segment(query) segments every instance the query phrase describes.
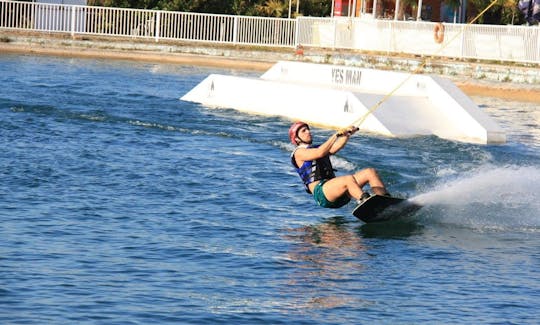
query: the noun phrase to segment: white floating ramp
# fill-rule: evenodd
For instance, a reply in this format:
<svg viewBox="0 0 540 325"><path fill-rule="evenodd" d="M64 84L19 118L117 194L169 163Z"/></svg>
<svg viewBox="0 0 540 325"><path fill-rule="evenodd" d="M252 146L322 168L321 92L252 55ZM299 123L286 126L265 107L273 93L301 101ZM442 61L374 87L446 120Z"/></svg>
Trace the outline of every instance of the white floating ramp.
<svg viewBox="0 0 540 325"><path fill-rule="evenodd" d="M447 139L466 142L486 144L491 143L503 143L507 140L504 131L466 95L449 80L440 77L333 65L293 62L278 62L259 78L249 78L212 74L180 99L198 103L209 107L230 108L249 113L286 117L331 128L339 128L348 126L358 121L362 122L359 126L361 130L392 137L408 137L422 135L434 135Z"/></svg>

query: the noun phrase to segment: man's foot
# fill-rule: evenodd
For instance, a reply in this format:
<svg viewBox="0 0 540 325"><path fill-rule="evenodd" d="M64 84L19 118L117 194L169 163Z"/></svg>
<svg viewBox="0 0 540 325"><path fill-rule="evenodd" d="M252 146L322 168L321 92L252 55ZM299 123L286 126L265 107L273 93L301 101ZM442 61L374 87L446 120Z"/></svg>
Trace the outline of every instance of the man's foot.
<svg viewBox="0 0 540 325"><path fill-rule="evenodd" d="M363 192L363 193L360 198L360 199L357 200L357 204L361 204L369 198L371 197L371 194L368 192Z"/></svg>
<svg viewBox="0 0 540 325"><path fill-rule="evenodd" d="M392 197L391 196L389 192L387 192L386 188L382 187L373 187L371 188L376 195Z"/></svg>

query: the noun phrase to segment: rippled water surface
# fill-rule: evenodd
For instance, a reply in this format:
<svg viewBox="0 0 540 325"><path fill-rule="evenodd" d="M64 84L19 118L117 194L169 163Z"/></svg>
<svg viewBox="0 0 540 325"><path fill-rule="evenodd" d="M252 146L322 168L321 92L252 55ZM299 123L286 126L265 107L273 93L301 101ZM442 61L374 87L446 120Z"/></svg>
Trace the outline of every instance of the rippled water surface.
<svg viewBox="0 0 540 325"><path fill-rule="evenodd" d="M342 174L368 166L377 167L393 194L412 197L426 206L408 220L386 225L366 225L350 215L353 205L337 210L320 209L304 191L288 162L291 148L287 141L287 119L246 115L230 110L213 110L178 99L210 73L255 75L251 72L132 62L1 55L0 66L0 324L79 324L217 323L240 324L269 323L341 324L380 323L464 323L537 324L540 307L540 204L538 193L540 189L540 112L535 104L479 97L472 98L508 131L508 144L486 146L452 142L433 137L390 139L367 135L355 136L334 161ZM330 130L315 129L317 141L325 140Z"/></svg>

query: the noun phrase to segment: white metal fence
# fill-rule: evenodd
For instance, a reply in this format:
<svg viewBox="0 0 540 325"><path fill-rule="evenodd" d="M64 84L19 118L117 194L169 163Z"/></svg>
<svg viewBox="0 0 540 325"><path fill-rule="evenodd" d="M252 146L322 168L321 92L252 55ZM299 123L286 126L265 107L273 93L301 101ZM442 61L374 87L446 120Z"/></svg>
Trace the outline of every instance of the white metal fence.
<svg viewBox="0 0 540 325"><path fill-rule="evenodd" d="M315 18L303 17L298 20L298 35L297 42L304 45L337 48L359 49L367 51L443 56L447 57L518 62L540 63L540 28L527 26L493 25L444 24L444 40L441 44L434 41L434 29L436 24L431 22L336 18Z"/></svg>
<svg viewBox="0 0 540 325"><path fill-rule="evenodd" d="M206 14L150 10L50 4L0 0L0 29L9 29L67 33L73 35L84 34L146 38L161 40L182 40L234 44L280 47L294 47L299 44L306 46L426 55L517 62L540 63L540 27L518 26L445 24L444 43L436 43L433 38L434 23L418 21L402 21L338 17L333 18L300 17L292 19Z"/></svg>

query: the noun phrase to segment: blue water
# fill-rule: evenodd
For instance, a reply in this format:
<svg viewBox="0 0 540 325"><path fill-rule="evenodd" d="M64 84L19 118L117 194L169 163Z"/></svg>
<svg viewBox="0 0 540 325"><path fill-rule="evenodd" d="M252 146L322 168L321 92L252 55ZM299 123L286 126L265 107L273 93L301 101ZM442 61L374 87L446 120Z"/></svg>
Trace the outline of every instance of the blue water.
<svg viewBox="0 0 540 325"><path fill-rule="evenodd" d="M333 162L344 174L369 165L378 169L393 194L411 197L427 206L408 219L389 225L366 225L350 215L353 205L335 211L318 208L304 190L289 164L288 121L282 118L245 115L231 110L213 110L178 99L210 73L257 75L247 71L119 61L0 55L0 324L217 324L281 324L415 324L419 323L530 324L539 323L540 297L540 199L540 112L534 104L479 97L472 98L508 131L507 145L477 145L453 142L431 137L392 139L368 135L356 135ZM330 130L315 129L316 140L325 140Z"/></svg>

